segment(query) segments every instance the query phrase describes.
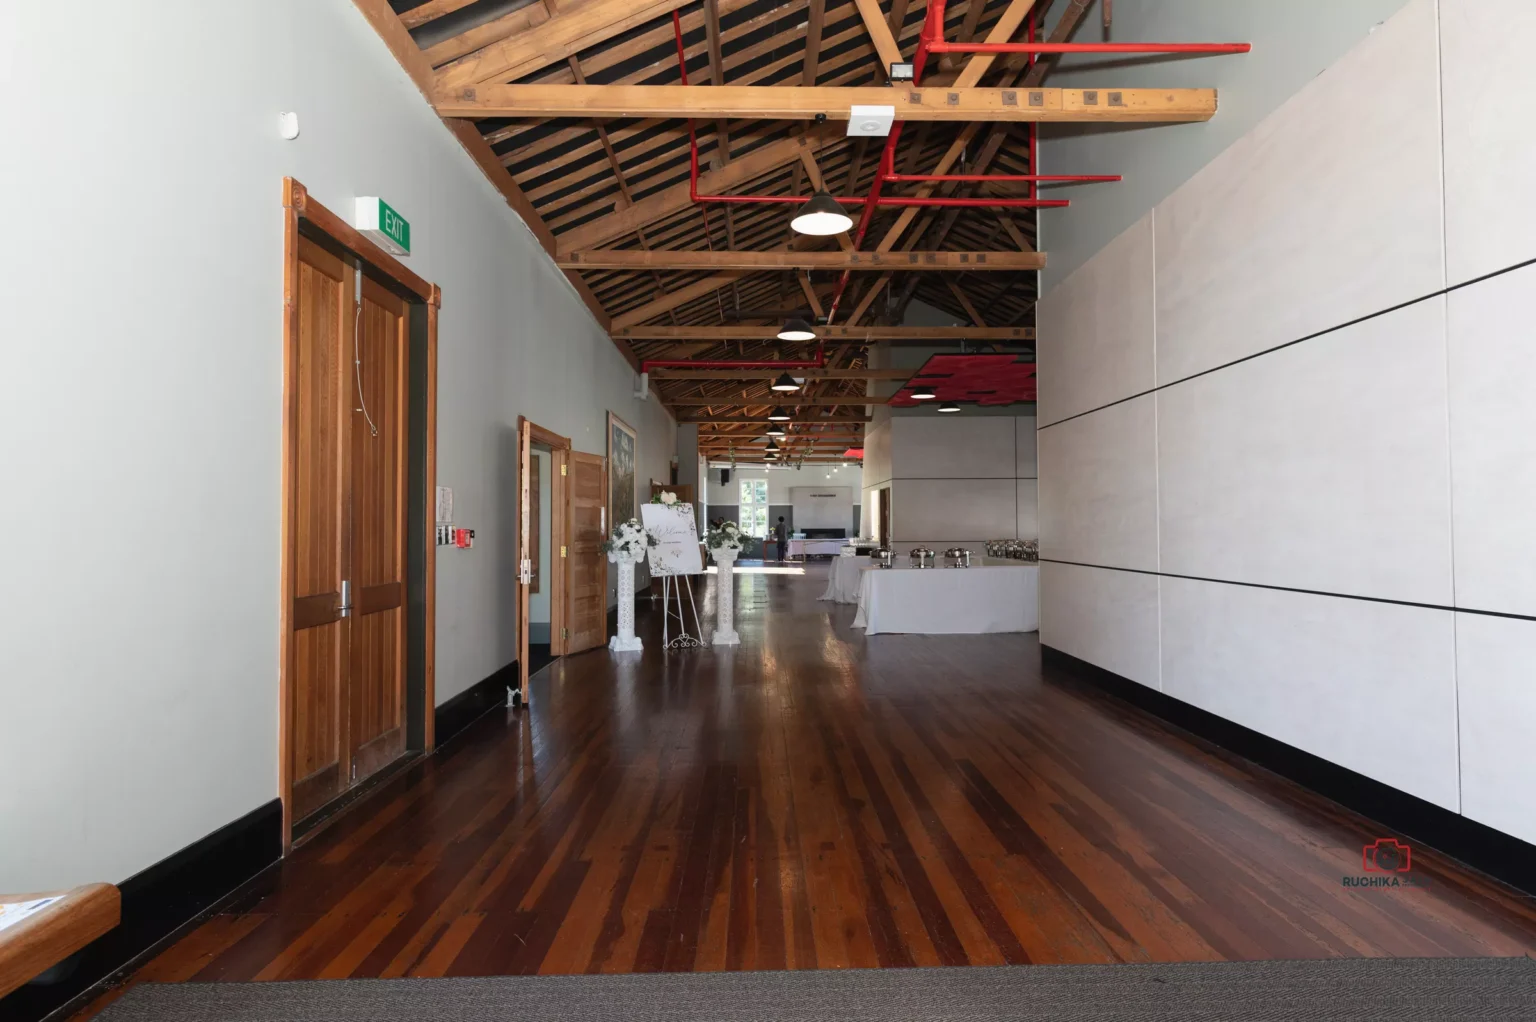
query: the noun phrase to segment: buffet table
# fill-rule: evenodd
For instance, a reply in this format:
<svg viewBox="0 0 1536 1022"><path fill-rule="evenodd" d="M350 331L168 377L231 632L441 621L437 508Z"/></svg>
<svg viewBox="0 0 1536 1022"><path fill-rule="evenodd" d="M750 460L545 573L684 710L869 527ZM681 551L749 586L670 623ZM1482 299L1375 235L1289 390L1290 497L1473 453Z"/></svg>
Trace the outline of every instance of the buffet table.
<svg viewBox="0 0 1536 1022"><path fill-rule="evenodd" d="M1038 564L1020 564L1009 566L919 569L903 567L888 569L873 568L862 572L853 627L865 627L867 636L890 631L920 634L966 634L1037 631L1039 626L1038 597Z"/></svg>
<svg viewBox="0 0 1536 1022"><path fill-rule="evenodd" d="M829 576L827 589L819 599L848 604L857 603L861 580L861 574L872 566L872 559L867 556L839 556L833 558L829 568Z"/></svg>
<svg viewBox="0 0 1536 1022"><path fill-rule="evenodd" d="M830 539L802 539L789 538L786 544L786 557L791 559L797 557L803 558L808 555L829 555L834 557L838 556L842 548L847 544L847 540L842 538Z"/></svg>

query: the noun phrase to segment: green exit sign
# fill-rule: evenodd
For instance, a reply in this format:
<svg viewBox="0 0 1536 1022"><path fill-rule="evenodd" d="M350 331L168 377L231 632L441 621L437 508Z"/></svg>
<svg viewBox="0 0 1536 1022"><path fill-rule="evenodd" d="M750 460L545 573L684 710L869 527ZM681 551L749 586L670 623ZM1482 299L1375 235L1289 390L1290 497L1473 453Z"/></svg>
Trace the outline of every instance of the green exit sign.
<svg viewBox="0 0 1536 1022"><path fill-rule="evenodd" d="M407 257L410 253L411 224L393 208L379 197L357 197L356 202L356 227L394 255Z"/></svg>

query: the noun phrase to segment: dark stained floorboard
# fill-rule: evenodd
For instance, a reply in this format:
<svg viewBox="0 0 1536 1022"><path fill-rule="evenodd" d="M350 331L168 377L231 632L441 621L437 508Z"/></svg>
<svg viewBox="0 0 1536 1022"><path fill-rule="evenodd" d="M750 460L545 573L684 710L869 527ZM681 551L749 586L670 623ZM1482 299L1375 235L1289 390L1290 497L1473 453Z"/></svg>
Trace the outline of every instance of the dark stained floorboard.
<svg viewBox="0 0 1536 1022"><path fill-rule="evenodd" d="M852 608L818 602L825 570L813 565L805 576L738 574L738 649L661 652L657 615L641 613L649 648L639 657L595 652L563 658L533 681L531 712L497 711L310 839L263 886L159 956L136 979L186 981L385 976L1242 959L1368 955L1520 955L1536 949L1536 906L1528 899L1425 849L1414 849L1420 889L1344 889L1340 878L1359 873L1361 844L1380 835L1375 825L1069 679L1043 675L1035 635L865 637L850 627Z"/></svg>

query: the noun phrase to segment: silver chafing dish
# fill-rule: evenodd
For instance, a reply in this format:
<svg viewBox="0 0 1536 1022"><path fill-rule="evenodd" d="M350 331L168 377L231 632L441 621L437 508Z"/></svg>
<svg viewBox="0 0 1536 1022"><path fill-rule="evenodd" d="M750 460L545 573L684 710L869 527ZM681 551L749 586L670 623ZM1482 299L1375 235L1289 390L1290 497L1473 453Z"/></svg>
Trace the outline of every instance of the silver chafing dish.
<svg viewBox="0 0 1536 1022"><path fill-rule="evenodd" d="M912 549L909 553L910 566L914 568L935 568L935 551L930 548L920 546Z"/></svg>
<svg viewBox="0 0 1536 1022"><path fill-rule="evenodd" d="M967 568L971 566L971 552L968 548L956 547L945 550L943 554L945 565L952 568Z"/></svg>
<svg viewBox="0 0 1536 1022"><path fill-rule="evenodd" d="M876 550L871 556L874 564L883 569L889 569L893 567L893 552L887 548Z"/></svg>

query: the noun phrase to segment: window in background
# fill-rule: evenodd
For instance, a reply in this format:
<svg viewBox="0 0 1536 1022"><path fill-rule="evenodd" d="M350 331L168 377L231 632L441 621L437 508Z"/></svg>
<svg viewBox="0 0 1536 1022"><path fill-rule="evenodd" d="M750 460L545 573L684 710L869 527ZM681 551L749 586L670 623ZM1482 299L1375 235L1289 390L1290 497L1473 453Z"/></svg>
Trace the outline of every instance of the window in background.
<svg viewBox="0 0 1536 1022"><path fill-rule="evenodd" d="M744 533L760 539L766 538L768 533L768 488L766 479L750 479L742 478L740 482L739 518L737 522Z"/></svg>

